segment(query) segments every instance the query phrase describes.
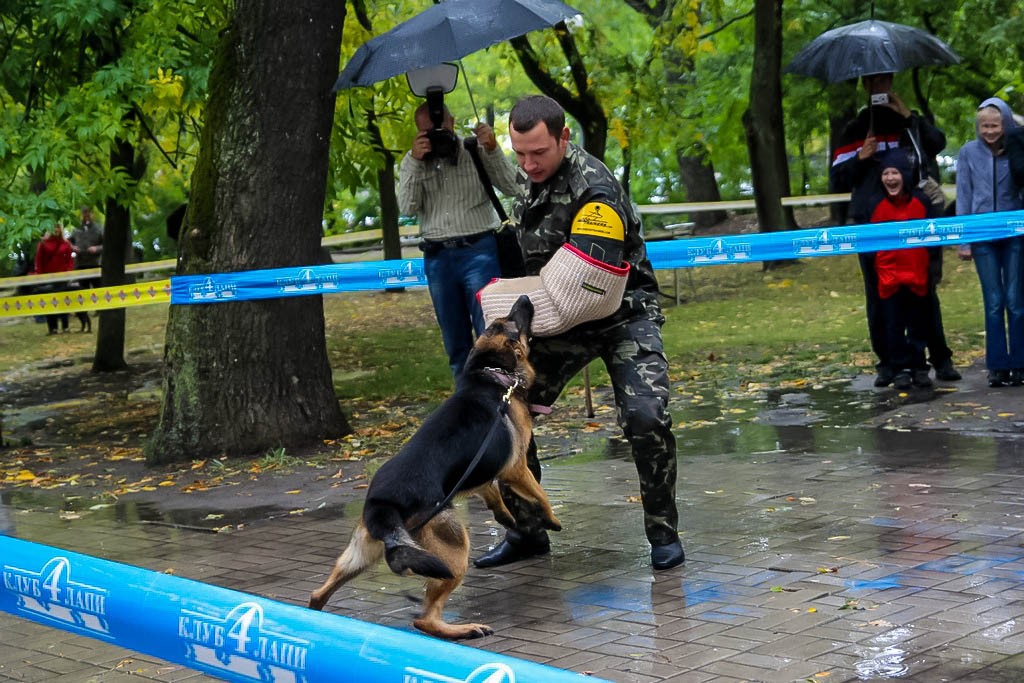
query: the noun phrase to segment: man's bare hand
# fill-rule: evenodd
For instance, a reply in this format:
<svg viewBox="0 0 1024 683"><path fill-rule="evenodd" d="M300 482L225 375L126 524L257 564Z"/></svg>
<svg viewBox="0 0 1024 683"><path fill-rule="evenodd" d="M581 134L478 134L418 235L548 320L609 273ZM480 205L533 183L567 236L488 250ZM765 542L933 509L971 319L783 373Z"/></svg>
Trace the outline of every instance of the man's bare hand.
<svg viewBox="0 0 1024 683"><path fill-rule="evenodd" d="M411 154L414 159L421 160L428 154L429 154L432 148L426 131L420 131L417 135L412 145Z"/></svg>
<svg viewBox="0 0 1024 683"><path fill-rule="evenodd" d="M480 145L489 152L494 151L497 147L497 141L493 129L487 124L482 122L477 124L474 131Z"/></svg>
<svg viewBox="0 0 1024 683"><path fill-rule="evenodd" d="M877 137L873 134L869 134L865 139L861 148L858 152L858 158L861 160L866 160L874 156L874 155L877 150Z"/></svg>

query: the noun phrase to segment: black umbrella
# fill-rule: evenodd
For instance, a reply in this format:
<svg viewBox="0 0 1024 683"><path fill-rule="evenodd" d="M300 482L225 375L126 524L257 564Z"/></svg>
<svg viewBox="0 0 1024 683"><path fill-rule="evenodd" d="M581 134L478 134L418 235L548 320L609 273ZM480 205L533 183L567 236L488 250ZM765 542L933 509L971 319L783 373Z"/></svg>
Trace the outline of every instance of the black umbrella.
<svg viewBox="0 0 1024 683"><path fill-rule="evenodd" d="M893 73L914 67L958 64L962 59L942 41L931 34L910 26L871 19L826 31L802 49L785 68L784 72L811 76L830 83L835 83L874 74Z"/></svg>
<svg viewBox="0 0 1024 683"><path fill-rule="evenodd" d="M577 10L556 0L443 0L437 4L362 45L343 69L335 85L338 90L356 86L366 86L406 72L460 59L474 52L535 30L551 26L579 14Z"/></svg>

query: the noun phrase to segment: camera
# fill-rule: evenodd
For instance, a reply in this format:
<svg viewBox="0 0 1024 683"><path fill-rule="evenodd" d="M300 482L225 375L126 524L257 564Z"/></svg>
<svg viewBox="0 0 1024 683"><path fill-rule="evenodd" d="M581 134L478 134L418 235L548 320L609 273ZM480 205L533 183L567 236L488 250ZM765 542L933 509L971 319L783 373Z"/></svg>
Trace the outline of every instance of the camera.
<svg viewBox="0 0 1024 683"><path fill-rule="evenodd" d="M453 165L457 163L459 141L456 135L450 130L443 127L445 120L445 111L443 101L443 91L439 88L429 88L426 93L428 112L433 128L426 131L427 138L431 146L431 151L424 156L424 160L447 160Z"/></svg>
<svg viewBox="0 0 1024 683"><path fill-rule="evenodd" d="M889 97L888 93L873 93L870 97L870 101L871 105L885 105L889 103Z"/></svg>

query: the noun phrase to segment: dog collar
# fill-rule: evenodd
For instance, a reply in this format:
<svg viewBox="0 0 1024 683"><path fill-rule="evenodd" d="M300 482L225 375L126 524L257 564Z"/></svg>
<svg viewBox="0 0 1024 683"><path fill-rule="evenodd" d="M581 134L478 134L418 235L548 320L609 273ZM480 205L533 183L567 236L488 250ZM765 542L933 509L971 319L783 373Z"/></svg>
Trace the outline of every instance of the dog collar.
<svg viewBox="0 0 1024 683"><path fill-rule="evenodd" d="M514 373L510 373L501 368L489 367L485 367L481 370L488 375L506 389L511 388L520 378ZM550 414L552 411L551 407L537 404L528 404L528 408L532 414Z"/></svg>
<svg viewBox="0 0 1024 683"><path fill-rule="evenodd" d="M520 380L520 378L516 373L511 373L501 368L489 367L485 367L481 370L486 373L499 384L505 388L510 388Z"/></svg>

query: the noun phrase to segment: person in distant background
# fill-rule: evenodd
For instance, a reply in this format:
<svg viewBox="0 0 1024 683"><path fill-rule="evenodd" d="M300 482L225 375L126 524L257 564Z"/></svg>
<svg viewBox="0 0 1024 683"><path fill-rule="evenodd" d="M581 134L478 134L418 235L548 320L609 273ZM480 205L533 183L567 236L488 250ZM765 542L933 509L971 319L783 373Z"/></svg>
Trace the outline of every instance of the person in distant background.
<svg viewBox="0 0 1024 683"><path fill-rule="evenodd" d="M74 268L71 245L65 237L62 224L58 221L39 243L35 256L35 274L60 273L70 271ZM58 334L58 323L63 332L69 332L69 316L66 312L61 314L46 314L45 318L49 335ZM63 287L56 285L49 287L50 291L60 291Z"/></svg>
<svg viewBox="0 0 1024 683"><path fill-rule="evenodd" d="M1011 237L968 245L959 249L962 259L973 259L982 290L984 309L986 363L989 387L1020 386L1024 380L1024 279L1020 270L1024 265L1024 237ZM977 138L964 144L959 153L957 165L957 215L965 215L1001 211L1013 211L1022 209L1021 190L1013 181L1006 145L1007 134L1015 131L1016 125L1009 106L1000 98L988 98L979 105L976 116Z"/></svg>
<svg viewBox="0 0 1024 683"><path fill-rule="evenodd" d="M103 226L95 220L91 206L81 206L81 223L72 233L69 239L75 259L75 270L99 268L103 246ZM82 286L88 288L97 287L100 283L100 277L93 277L80 280Z"/></svg>

